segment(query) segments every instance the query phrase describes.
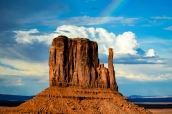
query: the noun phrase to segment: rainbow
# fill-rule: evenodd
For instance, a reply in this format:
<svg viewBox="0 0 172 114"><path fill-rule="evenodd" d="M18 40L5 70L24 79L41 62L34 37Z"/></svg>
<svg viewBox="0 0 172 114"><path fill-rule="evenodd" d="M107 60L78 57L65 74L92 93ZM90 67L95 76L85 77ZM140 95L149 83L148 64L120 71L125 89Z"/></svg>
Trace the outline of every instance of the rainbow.
<svg viewBox="0 0 172 114"><path fill-rule="evenodd" d="M112 2L105 8L103 12L101 12L100 16L103 17L107 16L105 17L109 16L113 16L111 15L116 13L115 12L119 11L128 1L129 0L112 0Z"/></svg>

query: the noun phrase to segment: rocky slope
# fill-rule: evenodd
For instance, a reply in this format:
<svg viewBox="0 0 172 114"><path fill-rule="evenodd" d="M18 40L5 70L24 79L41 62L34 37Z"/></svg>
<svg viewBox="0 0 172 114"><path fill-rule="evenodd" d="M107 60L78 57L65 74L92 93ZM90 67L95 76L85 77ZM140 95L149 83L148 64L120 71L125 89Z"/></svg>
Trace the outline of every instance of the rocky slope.
<svg viewBox="0 0 172 114"><path fill-rule="evenodd" d="M126 98L122 96L119 92L109 89L95 88L89 89L85 89L78 87L70 87L62 88L64 87L53 86L55 87L50 87L38 94L32 99L24 103L17 107L5 110L6 111L1 112L1 114L20 114L18 113L27 114L56 114L63 114L61 113L67 114L71 113L72 114L86 114L90 113L91 114L124 114L151 114L151 113L143 108L137 106L132 103L128 102Z"/></svg>

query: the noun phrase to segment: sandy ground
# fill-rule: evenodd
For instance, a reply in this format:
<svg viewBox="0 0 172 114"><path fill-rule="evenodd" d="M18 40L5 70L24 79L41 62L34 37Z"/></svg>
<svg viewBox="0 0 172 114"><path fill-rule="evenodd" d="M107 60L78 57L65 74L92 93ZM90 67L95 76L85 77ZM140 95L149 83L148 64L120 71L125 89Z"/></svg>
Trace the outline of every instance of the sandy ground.
<svg viewBox="0 0 172 114"><path fill-rule="evenodd" d="M150 111L154 114L172 114L172 109L147 109ZM8 109L12 107L6 107L0 106L0 110Z"/></svg>
<svg viewBox="0 0 172 114"><path fill-rule="evenodd" d="M0 111L7 109L13 108L12 107L0 106Z"/></svg>
<svg viewBox="0 0 172 114"><path fill-rule="evenodd" d="M154 114L172 114L172 109L146 109L148 110Z"/></svg>
<svg viewBox="0 0 172 114"><path fill-rule="evenodd" d="M154 114L172 114L172 109L147 109L150 111ZM0 110L8 109L12 107L8 107L0 106Z"/></svg>

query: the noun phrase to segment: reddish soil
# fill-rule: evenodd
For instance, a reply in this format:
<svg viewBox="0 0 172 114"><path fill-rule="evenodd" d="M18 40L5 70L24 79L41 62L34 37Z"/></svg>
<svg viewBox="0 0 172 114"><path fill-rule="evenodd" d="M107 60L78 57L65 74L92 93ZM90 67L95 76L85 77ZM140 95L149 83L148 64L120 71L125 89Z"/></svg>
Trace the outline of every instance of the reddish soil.
<svg viewBox="0 0 172 114"><path fill-rule="evenodd" d="M172 114L172 109L147 109L150 111L154 114Z"/></svg>

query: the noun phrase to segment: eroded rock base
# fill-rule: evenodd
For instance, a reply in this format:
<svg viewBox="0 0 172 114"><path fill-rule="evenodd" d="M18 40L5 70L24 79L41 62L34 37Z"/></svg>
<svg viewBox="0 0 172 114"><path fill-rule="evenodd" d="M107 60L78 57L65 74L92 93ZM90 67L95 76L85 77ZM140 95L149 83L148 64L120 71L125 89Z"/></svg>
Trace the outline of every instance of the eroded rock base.
<svg viewBox="0 0 172 114"><path fill-rule="evenodd" d="M78 87L69 87L65 88L59 87L53 86L55 87L50 87L38 94L32 99L24 103L19 106L14 108L8 109L2 112L0 112L2 114L21 114L19 113L26 114L63 114L61 113L68 114L89 114L87 113L94 114L144 114L150 114L152 113L148 111L143 108L137 106L132 103L128 102L126 98L116 91L112 91L111 89L103 89L97 88L93 89L82 89Z"/></svg>

